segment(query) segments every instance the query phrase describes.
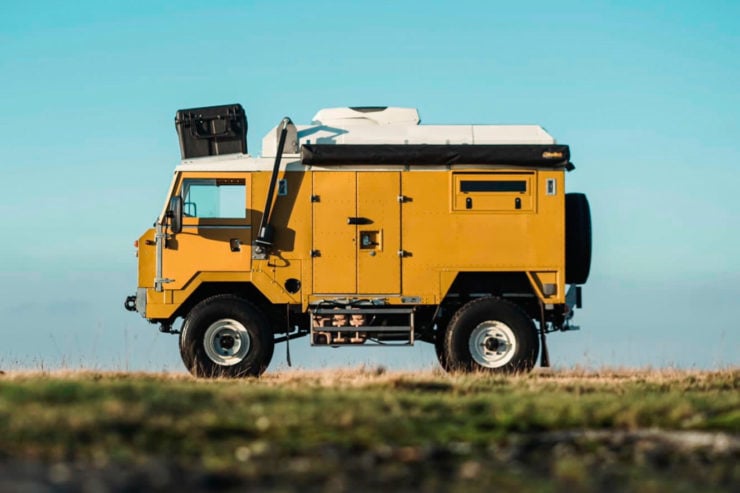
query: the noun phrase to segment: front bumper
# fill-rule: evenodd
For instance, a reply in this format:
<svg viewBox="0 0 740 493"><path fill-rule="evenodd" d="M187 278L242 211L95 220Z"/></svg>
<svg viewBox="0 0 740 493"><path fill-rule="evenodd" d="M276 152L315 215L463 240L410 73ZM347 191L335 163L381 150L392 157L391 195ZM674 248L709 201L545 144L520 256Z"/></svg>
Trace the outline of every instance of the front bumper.
<svg viewBox="0 0 740 493"><path fill-rule="evenodd" d="M138 288L136 294L131 296L127 296L124 302L124 308L129 311L134 311L138 312L141 316L145 318L146 311L147 289L145 288Z"/></svg>

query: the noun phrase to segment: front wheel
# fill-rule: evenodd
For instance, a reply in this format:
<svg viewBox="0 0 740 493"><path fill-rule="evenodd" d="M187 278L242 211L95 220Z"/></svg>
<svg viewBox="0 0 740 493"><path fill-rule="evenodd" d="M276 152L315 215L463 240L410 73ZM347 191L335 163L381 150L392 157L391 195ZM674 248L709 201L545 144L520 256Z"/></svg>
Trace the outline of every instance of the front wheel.
<svg viewBox="0 0 740 493"><path fill-rule="evenodd" d="M445 340L446 349L445 370L480 371L510 373L528 371L534 367L539 349L539 343L536 329L532 320L517 306L500 298L487 297L471 301L461 307L455 314L449 324Z"/></svg>
<svg viewBox="0 0 740 493"><path fill-rule="evenodd" d="M180 348L182 360L192 375L199 377L235 377L258 376L265 371L272 357L274 346L273 337L266 319L261 310L251 303L235 295L218 295L207 299L195 306L185 320L180 337Z"/></svg>

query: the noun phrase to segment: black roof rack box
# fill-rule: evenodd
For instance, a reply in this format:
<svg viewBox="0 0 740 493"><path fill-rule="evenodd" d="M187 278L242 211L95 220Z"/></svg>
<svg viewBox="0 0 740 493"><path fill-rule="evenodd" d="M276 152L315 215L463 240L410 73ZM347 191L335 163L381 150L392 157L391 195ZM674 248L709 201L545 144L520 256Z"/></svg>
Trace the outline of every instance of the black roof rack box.
<svg viewBox="0 0 740 493"><path fill-rule="evenodd" d="M182 159L238 153L247 153L247 145L246 137L247 129L247 122L244 110L240 104L225 105L180 110L176 112L175 123L179 138Z"/></svg>

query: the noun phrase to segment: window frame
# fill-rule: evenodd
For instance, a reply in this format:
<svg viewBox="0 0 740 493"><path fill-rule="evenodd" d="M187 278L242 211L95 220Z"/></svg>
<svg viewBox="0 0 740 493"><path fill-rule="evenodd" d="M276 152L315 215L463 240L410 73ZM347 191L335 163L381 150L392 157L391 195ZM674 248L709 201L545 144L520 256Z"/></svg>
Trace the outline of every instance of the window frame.
<svg viewBox="0 0 740 493"><path fill-rule="evenodd" d="M230 172L224 173L202 172L193 172L189 173L183 173L179 178L176 188L175 194L185 198L183 195L186 180L239 180L244 182L239 184L244 190L244 217L231 218L211 217L187 216L183 216L183 226L186 227L214 225L227 226L251 227L252 220L251 219L252 210L250 201L251 197L249 191L251 187L251 175L248 173L236 173Z"/></svg>

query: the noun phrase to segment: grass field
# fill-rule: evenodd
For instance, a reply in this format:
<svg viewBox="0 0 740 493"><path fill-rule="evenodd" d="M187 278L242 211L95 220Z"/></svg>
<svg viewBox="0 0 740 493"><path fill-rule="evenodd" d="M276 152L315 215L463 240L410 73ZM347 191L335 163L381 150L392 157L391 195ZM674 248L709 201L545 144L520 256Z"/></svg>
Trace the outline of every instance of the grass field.
<svg viewBox="0 0 740 493"><path fill-rule="evenodd" d="M246 484L257 490L292 491L376 491L382 489L416 491L482 491L496 488L508 491L734 491L740 484L740 371L556 371L509 377L482 375L448 375L440 373L388 373L379 368L335 371L268 373L260 379L207 381L181 376L103 373L6 373L0 377L0 490L14 489L23 482L47 491L68 491L100 486L100 491L161 490L242 490Z"/></svg>

